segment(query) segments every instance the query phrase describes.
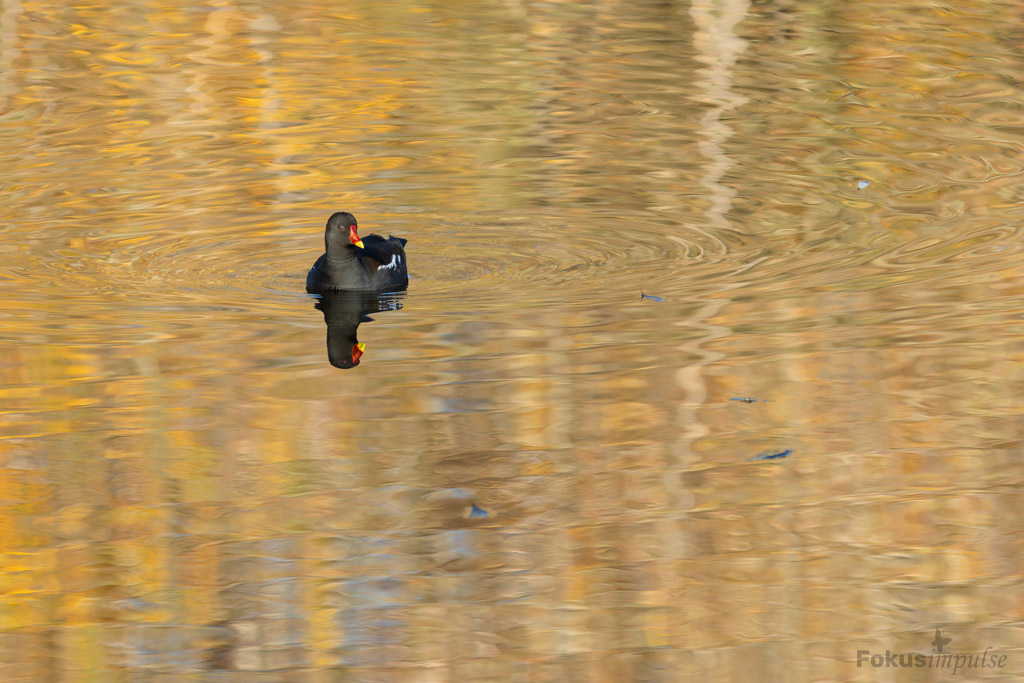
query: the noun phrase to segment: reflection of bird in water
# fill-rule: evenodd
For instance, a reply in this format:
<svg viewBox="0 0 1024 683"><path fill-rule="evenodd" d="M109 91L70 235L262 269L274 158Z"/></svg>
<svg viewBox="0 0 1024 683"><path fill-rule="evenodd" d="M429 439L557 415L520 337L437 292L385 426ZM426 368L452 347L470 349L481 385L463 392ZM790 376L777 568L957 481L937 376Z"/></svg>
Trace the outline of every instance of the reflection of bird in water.
<svg viewBox="0 0 1024 683"><path fill-rule="evenodd" d="M401 298L404 294L398 292L383 294L371 292L324 292L314 306L323 312L327 330L327 345L329 362L336 367L346 369L358 366L367 346L357 340L357 328L361 323L373 321L367 314L381 311L398 310L402 308Z"/></svg>

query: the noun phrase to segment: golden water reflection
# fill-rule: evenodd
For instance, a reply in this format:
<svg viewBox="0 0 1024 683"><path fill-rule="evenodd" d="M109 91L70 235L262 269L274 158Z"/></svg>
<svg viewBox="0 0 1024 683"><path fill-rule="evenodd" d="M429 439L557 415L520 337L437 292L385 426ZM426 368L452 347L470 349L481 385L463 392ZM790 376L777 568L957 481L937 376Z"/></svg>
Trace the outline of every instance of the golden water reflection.
<svg viewBox="0 0 1024 683"><path fill-rule="evenodd" d="M0 680L19 681L871 680L910 673L856 666L857 650L930 653L936 626L953 639L949 651L1006 653L1006 669L968 672L972 678L1019 676L1021 414L1021 66L1014 4L679 2L326 3L148 2L114 5L4 0L0 14L0 146L4 167L0 293ZM342 373L332 366L331 321L346 345L355 309L318 310L303 291L305 271L321 251L323 222L335 209L355 212L367 230L409 238L410 291L357 331L366 355ZM750 461L757 452L793 449L778 461Z"/></svg>

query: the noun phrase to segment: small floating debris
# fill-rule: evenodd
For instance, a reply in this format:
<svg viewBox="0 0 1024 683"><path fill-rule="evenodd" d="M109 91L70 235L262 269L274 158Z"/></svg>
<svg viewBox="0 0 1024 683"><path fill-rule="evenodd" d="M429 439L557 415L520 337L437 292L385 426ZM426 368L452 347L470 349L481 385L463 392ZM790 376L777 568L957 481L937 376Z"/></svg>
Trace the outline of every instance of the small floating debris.
<svg viewBox="0 0 1024 683"><path fill-rule="evenodd" d="M650 295L646 295L641 287L641 301L646 299L657 302L664 302L667 300L658 296Z"/></svg>
<svg viewBox="0 0 1024 683"><path fill-rule="evenodd" d="M472 503L468 516L470 518L488 518L488 512Z"/></svg>
<svg viewBox="0 0 1024 683"><path fill-rule="evenodd" d="M729 399L732 401L746 403L754 403L758 402L758 399L750 397L733 397Z"/></svg>
<svg viewBox="0 0 1024 683"><path fill-rule="evenodd" d="M861 190L867 188L870 184L870 182L866 180L861 180L857 182L856 186L858 190Z"/></svg>
<svg viewBox="0 0 1024 683"><path fill-rule="evenodd" d="M778 451L764 451L748 460L774 460L784 458L792 454L794 450L790 449Z"/></svg>

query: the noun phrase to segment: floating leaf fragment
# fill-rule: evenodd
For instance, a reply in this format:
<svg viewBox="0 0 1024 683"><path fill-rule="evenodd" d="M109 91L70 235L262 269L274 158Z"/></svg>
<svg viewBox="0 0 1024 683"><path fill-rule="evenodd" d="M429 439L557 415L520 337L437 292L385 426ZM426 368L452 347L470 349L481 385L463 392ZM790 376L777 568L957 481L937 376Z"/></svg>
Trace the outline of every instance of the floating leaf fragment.
<svg viewBox="0 0 1024 683"><path fill-rule="evenodd" d="M790 449L778 451L764 451L748 460L774 460L784 458L792 454L794 450Z"/></svg>
<svg viewBox="0 0 1024 683"><path fill-rule="evenodd" d="M641 288L641 301L645 299L657 302L664 302L667 300L658 296L650 295L646 295Z"/></svg>

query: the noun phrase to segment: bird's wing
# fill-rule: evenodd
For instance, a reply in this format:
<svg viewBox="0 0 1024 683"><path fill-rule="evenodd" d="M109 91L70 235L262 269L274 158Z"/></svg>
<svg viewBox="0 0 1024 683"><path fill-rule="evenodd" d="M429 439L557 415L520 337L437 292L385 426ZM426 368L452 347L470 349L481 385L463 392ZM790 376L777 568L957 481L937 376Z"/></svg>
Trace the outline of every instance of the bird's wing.
<svg viewBox="0 0 1024 683"><path fill-rule="evenodd" d="M378 268L400 268L404 266L404 251L403 247L404 241L399 238L392 238L386 239L376 234L372 234L363 238L364 250L364 258L368 258L377 264L373 269L375 273Z"/></svg>

